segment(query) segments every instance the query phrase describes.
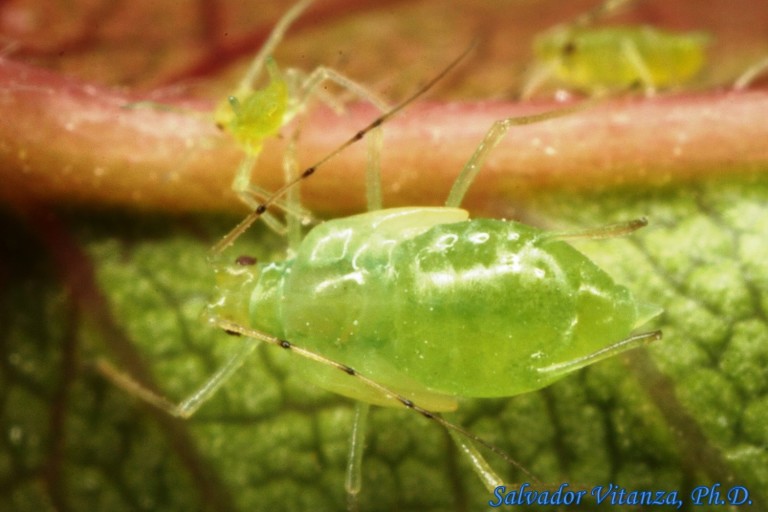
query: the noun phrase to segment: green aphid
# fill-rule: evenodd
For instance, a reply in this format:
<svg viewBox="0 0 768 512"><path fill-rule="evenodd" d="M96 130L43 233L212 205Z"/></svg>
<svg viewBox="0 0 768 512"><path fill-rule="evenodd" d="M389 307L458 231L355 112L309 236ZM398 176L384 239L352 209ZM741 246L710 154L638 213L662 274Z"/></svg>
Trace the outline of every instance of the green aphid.
<svg viewBox="0 0 768 512"><path fill-rule="evenodd" d="M673 32L645 25L595 27L591 26L597 19L627 4L630 0L609 0L579 17L571 23L554 27L536 37L533 44L533 51L536 61L535 71L524 88L523 97L528 97L544 82L551 78L571 88L594 94L629 90L639 86L648 94L653 94L656 90L674 88L688 83L698 75L706 63L706 50L712 39L707 33L699 31L683 32Z"/></svg>
<svg viewBox="0 0 768 512"><path fill-rule="evenodd" d="M647 88L662 89L685 84L698 74L706 62L706 48L711 38L707 34L700 32L675 33L648 26L627 26L586 29L575 32L557 30L538 37L534 43L534 52L537 59L549 69L557 80L578 89L588 91L627 89L639 83Z"/></svg>
<svg viewBox="0 0 768 512"><path fill-rule="evenodd" d="M212 396L245 361L261 341L294 353L295 366L308 382L357 400L345 485L351 510L355 510L360 489L366 418L370 404L411 409L445 427L490 492L504 483L476 448L478 443L520 468L506 453L438 414L456 409L460 398L508 397L543 387L580 368L660 338L660 332L632 333L662 310L637 301L627 288L617 283L566 240L604 238L627 234L647 224L643 219L579 231L549 232L515 222L491 219L469 219L468 211L458 208L486 158L511 127L550 120L582 110L591 102L539 114L496 121L460 173L443 207L377 208L378 194L368 194L369 213L328 221L313 228L284 261L263 264L248 256L227 257L229 246L280 199L334 156L386 122L440 80L469 50L416 93L357 132L322 160L286 182L212 248L216 266L218 297L208 308L208 320L214 326L241 337L240 350L212 377L178 406L149 391L102 360L100 370L121 387L178 417L189 417ZM378 166L366 178L368 190L380 189ZM286 212L301 210L297 198L287 202Z"/></svg>
<svg viewBox="0 0 768 512"><path fill-rule="evenodd" d="M509 397L546 386L568 373L629 348L617 343L658 313L660 309L637 302L628 289L614 282L606 273L561 238L562 234L550 233L521 223L491 219L469 219L466 211L458 208L416 207L381 210L326 222L314 228L303 240L294 258L280 262L246 266L224 273L221 299L214 308L214 315L232 319L347 365L430 411L455 410L457 397ZM306 379L334 392L377 405L402 406L400 397L388 396L333 368L304 361L303 368Z"/></svg>

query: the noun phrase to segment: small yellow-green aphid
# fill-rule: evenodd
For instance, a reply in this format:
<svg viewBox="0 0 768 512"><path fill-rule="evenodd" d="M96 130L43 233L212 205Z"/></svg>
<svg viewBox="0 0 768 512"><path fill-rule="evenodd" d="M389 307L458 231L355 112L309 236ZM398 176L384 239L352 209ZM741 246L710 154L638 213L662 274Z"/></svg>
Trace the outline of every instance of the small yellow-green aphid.
<svg viewBox="0 0 768 512"><path fill-rule="evenodd" d="M504 483L475 447L478 443L515 464L506 454L461 427L447 421L438 413L456 409L460 398L506 397L541 388L576 370L661 337L659 332L632 333L661 311L658 307L641 303L630 292L565 241L572 239L612 237L629 233L645 225L644 219L593 229L569 232L550 232L516 222L493 219L470 219L468 212L458 207L489 153L513 126L545 121L581 110L581 105L530 116L505 119L495 122L463 169L443 207L418 206L383 210L369 203L370 212L326 222L313 228L284 261L262 263L251 257L232 257L228 264L217 266L218 298L208 308L209 323L242 338L241 350L198 390L177 406L146 390L104 363L101 370L116 383L176 416L190 417L247 359L261 341L294 353L295 367L307 381L358 401L345 481L350 510L355 510L360 489L366 418L370 405L406 407L446 427L490 492ZM285 192L316 172L321 165L396 114L448 72L450 66L412 97L367 125L324 159L310 167L265 200L211 250L221 258L229 246Z"/></svg>
<svg viewBox="0 0 768 512"><path fill-rule="evenodd" d="M219 103L214 112L214 119L217 125L232 135L246 154L236 172L232 187L241 200L252 209L257 207L268 195L266 191L252 184L252 171L266 139L280 135L281 130L297 116L302 113L313 96L323 97L336 108L338 103L323 93L319 86L326 81L330 81L364 99L383 111L388 108L387 104L360 84L332 69L322 66L307 74L295 69L288 69L282 73L271 56L290 25L297 18L309 7L313 0L300 0L286 12L276 25L267 40L253 60L235 91ZM287 181L293 178L294 145L298 132L294 131L289 137L291 143L286 151L284 167ZM299 235L299 217L307 218L306 211L293 211L288 223L289 237L295 241ZM269 213L265 218L271 228L283 233L286 228ZM275 203L282 208L288 208L286 203L297 203L298 190L289 191L287 201ZM373 137L369 146L369 154L373 155L380 150L380 137ZM263 74L265 67L268 75L268 83L260 88L254 87ZM371 156L371 161L378 162L377 157ZM369 168L368 173L379 172Z"/></svg>
<svg viewBox="0 0 768 512"><path fill-rule="evenodd" d="M313 97L319 97L339 111L343 107L318 86L328 81L332 82L383 111L389 106L375 94L353 80L332 69L322 66L315 68L310 74L291 68L281 71L272 56L291 24L312 4L314 0L300 0L287 11L274 27L267 40L251 62L248 69L233 92L219 103L212 114L216 125L231 135L245 153L233 180L232 189L249 208L253 209L269 195L265 190L252 183L252 172L265 141L270 138L279 136L284 128L299 115L303 113ZM286 136L291 143L286 151L286 178L291 179L294 146L298 131L294 131ZM265 219L273 230L284 233L287 228L271 214L266 214ZM289 236L296 238L300 220L291 220L288 226ZM380 139L372 138L368 151L372 154L379 151ZM292 211L292 219L306 219L309 213L301 211ZM288 208L287 202L296 203L290 196L287 201L280 201L275 204L283 209ZM266 85L258 86L264 79L265 68L268 76ZM296 195L299 191L291 191L289 195Z"/></svg>
<svg viewBox="0 0 768 512"><path fill-rule="evenodd" d="M525 88L522 97L529 97L538 86L546 80L552 78L572 88L595 94L629 89L639 85L650 95L658 89L666 89L687 83L700 72L706 61L706 49L711 39L705 32L672 32L645 25L597 27L590 26L597 18L625 3L627 0L609 1L579 18L570 24L557 26L537 36L532 47L537 63L536 71Z"/></svg>

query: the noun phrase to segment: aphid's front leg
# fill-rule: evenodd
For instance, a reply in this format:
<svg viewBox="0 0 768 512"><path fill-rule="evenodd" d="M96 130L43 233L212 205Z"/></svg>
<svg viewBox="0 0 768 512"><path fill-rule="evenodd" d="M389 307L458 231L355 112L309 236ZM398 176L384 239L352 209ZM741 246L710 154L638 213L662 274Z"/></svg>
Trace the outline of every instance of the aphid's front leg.
<svg viewBox="0 0 768 512"><path fill-rule="evenodd" d="M243 342L237 352L211 377L199 388L182 401L176 404L139 383L126 374L120 371L104 359L99 359L96 364L97 370L105 377L118 387L146 402L176 417L188 419L206 402L210 399L231 376L234 372L238 370L252 353L258 344L258 341L250 338L243 338Z"/></svg>

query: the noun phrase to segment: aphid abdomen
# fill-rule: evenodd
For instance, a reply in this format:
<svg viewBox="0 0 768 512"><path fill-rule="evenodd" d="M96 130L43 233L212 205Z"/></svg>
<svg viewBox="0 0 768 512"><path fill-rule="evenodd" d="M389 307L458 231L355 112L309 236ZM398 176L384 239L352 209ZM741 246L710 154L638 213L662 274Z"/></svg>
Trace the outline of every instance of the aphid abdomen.
<svg viewBox="0 0 768 512"><path fill-rule="evenodd" d="M314 230L304 239L295 259L264 274L251 299L251 324L348 366L409 397L417 397L434 410L450 409L453 401L441 402L437 397L482 397L509 396L542 387L563 376L564 372L547 370L592 354L628 336L642 316L632 295L576 249L536 228L517 223L486 219L466 221L466 211L450 208L407 208L378 211L325 223ZM395 405L371 394L371 390L333 368L318 368L309 361L299 361L308 380L348 396L385 405Z"/></svg>
<svg viewBox="0 0 768 512"><path fill-rule="evenodd" d="M587 258L567 243L546 238L544 232L519 223L481 219L438 226L401 244L396 250L393 262L398 271L394 298L396 323L389 356L403 372L419 380L432 390L458 395L479 397L508 396L542 387L563 375L551 376L540 369L591 354L626 337L636 324L637 307L628 290L619 285Z"/></svg>

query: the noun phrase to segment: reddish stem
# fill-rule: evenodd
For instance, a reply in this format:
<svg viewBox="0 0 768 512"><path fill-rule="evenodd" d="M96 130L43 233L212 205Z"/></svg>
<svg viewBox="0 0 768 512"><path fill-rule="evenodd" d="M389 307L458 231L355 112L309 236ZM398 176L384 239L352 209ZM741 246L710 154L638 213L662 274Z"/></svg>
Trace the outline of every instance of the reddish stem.
<svg viewBox="0 0 768 512"><path fill-rule="evenodd" d="M242 207L228 188L242 153L206 116L123 107L138 98L63 77L51 72L5 60L0 61L0 111L5 122L0 123L0 162L4 196L18 200L27 197L60 203L80 202L172 211L242 211ZM579 113L525 127L514 127L490 157L468 199L468 206L502 202L553 187L593 187L632 183L664 183L704 176L760 171L768 165L768 92L761 90L609 101ZM441 204L453 180L494 120L554 108L553 104L517 104L505 102L481 103L423 103L412 106L385 126L383 173L386 204ZM304 186L308 206L321 211L349 211L363 208L363 178L366 148L364 143L353 146L318 171ZM375 117L373 109L357 104L342 118L322 108L312 109L302 132L300 164L310 165ZM280 184L284 139L268 141L255 172L256 182L272 189Z"/></svg>

